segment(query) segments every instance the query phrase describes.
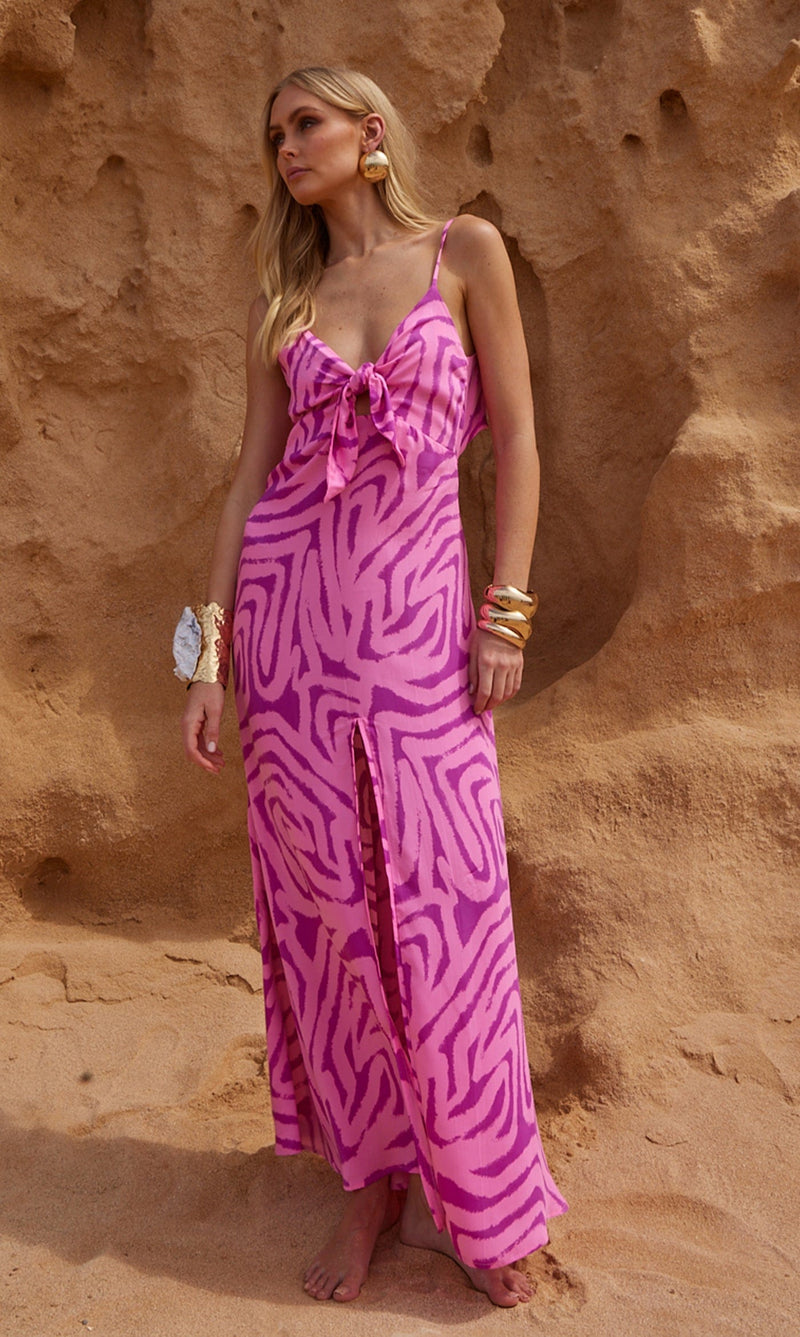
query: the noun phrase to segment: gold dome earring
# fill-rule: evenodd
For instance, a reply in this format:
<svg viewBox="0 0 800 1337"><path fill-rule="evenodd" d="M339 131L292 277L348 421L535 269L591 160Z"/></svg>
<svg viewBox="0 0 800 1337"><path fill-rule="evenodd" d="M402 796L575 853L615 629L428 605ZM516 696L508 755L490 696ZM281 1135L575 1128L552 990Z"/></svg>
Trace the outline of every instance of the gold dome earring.
<svg viewBox="0 0 800 1337"><path fill-rule="evenodd" d="M361 155L359 162L359 171L367 181L374 182L382 180L388 175L389 165L389 160L386 154L380 149L376 149Z"/></svg>

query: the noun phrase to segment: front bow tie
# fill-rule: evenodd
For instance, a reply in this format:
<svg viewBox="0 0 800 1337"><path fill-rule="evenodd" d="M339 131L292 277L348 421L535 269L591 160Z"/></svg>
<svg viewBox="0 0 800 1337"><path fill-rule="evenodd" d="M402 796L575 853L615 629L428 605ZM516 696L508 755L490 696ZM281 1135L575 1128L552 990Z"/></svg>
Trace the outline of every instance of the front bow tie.
<svg viewBox="0 0 800 1337"><path fill-rule="evenodd" d="M369 396L369 414L376 429L390 443L401 466L406 463L406 456L398 440L397 426L386 381L372 363L364 363L342 386L334 413L326 468L327 486L325 501L343 490L353 477L356 467L359 447L357 417L355 403L357 397L366 391Z"/></svg>

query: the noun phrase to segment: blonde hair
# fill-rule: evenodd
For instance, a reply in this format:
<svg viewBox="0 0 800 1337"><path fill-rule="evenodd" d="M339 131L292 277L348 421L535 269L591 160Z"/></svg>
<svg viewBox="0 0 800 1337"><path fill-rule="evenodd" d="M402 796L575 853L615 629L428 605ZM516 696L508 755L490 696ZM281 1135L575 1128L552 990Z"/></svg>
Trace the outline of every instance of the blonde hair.
<svg viewBox="0 0 800 1337"><path fill-rule="evenodd" d="M270 188L269 201L249 241L260 286L267 300L267 312L257 334L257 345L266 362L272 363L281 349L315 320L315 292L327 258L329 239L322 208L302 206L293 199L276 168L275 154L269 138L269 126L274 100L285 87L292 85L308 91L330 105L359 118L377 112L384 119L386 130L381 146L390 162L387 178L374 184L388 213L410 231L423 231L436 221L422 203L414 177L415 146L410 134L390 100L370 78L354 70L306 66L287 75L274 89L266 102L261 123L261 155Z"/></svg>

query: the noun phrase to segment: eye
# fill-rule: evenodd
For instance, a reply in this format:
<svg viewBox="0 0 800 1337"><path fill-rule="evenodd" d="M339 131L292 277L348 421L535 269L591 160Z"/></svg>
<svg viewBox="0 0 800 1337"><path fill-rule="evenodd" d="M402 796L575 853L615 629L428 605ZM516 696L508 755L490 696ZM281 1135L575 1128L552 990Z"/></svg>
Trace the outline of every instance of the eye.
<svg viewBox="0 0 800 1337"><path fill-rule="evenodd" d="M312 126L318 123L316 118L309 116L303 116L298 123L301 130L307 127Z"/></svg>
<svg viewBox="0 0 800 1337"><path fill-rule="evenodd" d="M270 143L273 150L277 150L283 138L282 132L277 132L270 137Z"/></svg>

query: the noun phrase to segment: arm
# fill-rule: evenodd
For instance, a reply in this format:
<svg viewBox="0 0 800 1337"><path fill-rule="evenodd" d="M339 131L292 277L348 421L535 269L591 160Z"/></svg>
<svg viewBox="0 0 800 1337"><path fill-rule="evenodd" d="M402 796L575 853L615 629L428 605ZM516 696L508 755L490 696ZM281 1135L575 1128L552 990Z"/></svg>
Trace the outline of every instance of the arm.
<svg viewBox="0 0 800 1337"><path fill-rule="evenodd" d="M212 551L206 602L216 601L224 608L232 609L234 605L237 572L245 523L249 514L262 494L269 474L283 455L290 427L287 388L278 364L267 367L255 346L255 336L263 318L265 301L262 296L251 305L248 322L246 359L247 401L241 449L235 472L218 523ZM194 683L189 689L182 723L184 746L187 757L207 771L217 774L225 761L218 747L219 728L224 704L224 688L219 684Z"/></svg>
<svg viewBox="0 0 800 1337"><path fill-rule="evenodd" d="M527 589L539 502L539 461L535 443L534 418L528 358L511 265L500 232L487 221L466 215L453 225L454 243L449 259L462 278L467 320L477 354L490 425L496 464L496 549L493 582ZM523 650L486 631L477 629L471 646L470 689L475 695L474 710L490 709L514 695L522 684Z"/></svg>

